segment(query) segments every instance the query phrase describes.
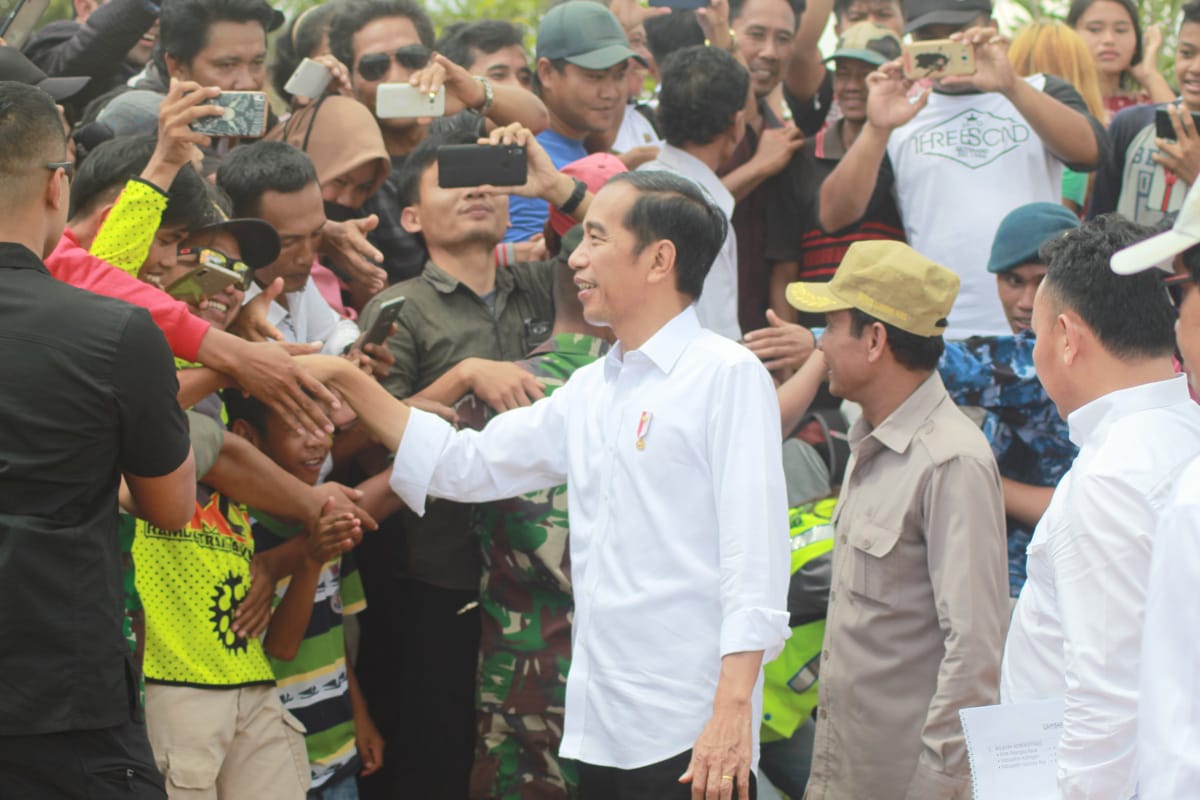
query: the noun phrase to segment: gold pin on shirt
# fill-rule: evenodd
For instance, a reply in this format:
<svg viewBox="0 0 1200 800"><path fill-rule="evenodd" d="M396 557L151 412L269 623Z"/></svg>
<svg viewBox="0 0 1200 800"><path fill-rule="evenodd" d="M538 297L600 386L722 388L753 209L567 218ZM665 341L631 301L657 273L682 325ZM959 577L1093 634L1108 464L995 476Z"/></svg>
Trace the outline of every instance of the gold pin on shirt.
<svg viewBox="0 0 1200 800"><path fill-rule="evenodd" d="M647 411L643 411L640 417L637 431L636 448L640 451L645 450L646 445L645 438L648 433L652 417L652 412Z"/></svg>

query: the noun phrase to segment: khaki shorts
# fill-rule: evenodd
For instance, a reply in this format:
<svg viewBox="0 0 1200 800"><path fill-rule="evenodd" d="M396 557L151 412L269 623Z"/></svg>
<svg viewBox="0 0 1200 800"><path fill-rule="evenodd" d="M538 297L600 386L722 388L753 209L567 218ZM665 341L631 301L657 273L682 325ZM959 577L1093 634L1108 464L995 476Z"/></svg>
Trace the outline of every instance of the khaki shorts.
<svg viewBox="0 0 1200 800"><path fill-rule="evenodd" d="M310 785L310 770L304 742L304 726L281 706L276 686L255 686L232 689L205 689L147 683L145 689L146 726L157 767L165 779L168 797L174 800L242 800L303 800Z"/></svg>

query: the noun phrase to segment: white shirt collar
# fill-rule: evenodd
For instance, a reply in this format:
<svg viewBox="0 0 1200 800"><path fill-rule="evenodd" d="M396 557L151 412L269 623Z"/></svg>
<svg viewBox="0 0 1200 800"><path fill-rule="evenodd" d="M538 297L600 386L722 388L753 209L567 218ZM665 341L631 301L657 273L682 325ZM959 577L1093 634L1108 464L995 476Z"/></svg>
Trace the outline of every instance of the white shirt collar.
<svg viewBox="0 0 1200 800"><path fill-rule="evenodd" d="M1067 419L1071 441L1077 446L1082 447L1089 441L1100 437L1114 421L1141 411L1166 407L1189 399L1186 376L1179 374L1169 379L1135 386L1109 393L1088 403L1069 414Z"/></svg>
<svg viewBox="0 0 1200 800"><path fill-rule="evenodd" d="M694 307L690 305L659 329L639 348L627 354L632 357L638 354L653 364L665 374L669 373L690 342L703 331ZM622 344L619 340L610 350L605 360L605 375L611 379L620 371L626 360L626 354Z"/></svg>
<svg viewBox="0 0 1200 800"><path fill-rule="evenodd" d="M722 183L716 173L706 164L688 152L664 142L660 148L657 162L699 184L724 213L727 218L731 217L735 204L735 198ZM642 168L653 169L653 163Z"/></svg>

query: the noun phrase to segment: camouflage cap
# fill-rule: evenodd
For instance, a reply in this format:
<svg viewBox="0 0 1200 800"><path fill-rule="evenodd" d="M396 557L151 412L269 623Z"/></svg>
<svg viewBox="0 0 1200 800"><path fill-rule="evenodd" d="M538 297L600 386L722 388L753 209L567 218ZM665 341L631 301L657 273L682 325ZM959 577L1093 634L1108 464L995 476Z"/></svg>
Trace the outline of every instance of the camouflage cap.
<svg viewBox="0 0 1200 800"><path fill-rule="evenodd" d="M958 293L960 279L954 272L921 255L904 243L893 241L859 241L850 246L830 283L792 283L787 286L786 295L788 302L799 310L812 313L824 313L855 308L881 321L918 336L929 337L941 336L948 324L948 316Z"/></svg>
<svg viewBox="0 0 1200 800"><path fill-rule="evenodd" d="M838 40L835 52L824 60L828 62L837 59L847 58L863 61L876 66L880 66L901 57L902 47L900 39L892 30L870 21L863 21L850 26Z"/></svg>

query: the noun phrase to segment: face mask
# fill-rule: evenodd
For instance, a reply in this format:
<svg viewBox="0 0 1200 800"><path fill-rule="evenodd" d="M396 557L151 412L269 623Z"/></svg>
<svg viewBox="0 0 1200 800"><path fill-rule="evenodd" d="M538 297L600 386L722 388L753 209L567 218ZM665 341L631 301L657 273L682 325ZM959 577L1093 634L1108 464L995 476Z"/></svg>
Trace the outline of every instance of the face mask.
<svg viewBox="0 0 1200 800"><path fill-rule="evenodd" d="M327 200L324 204L325 215L328 220L336 222L342 222L358 218L362 216L355 210Z"/></svg>

